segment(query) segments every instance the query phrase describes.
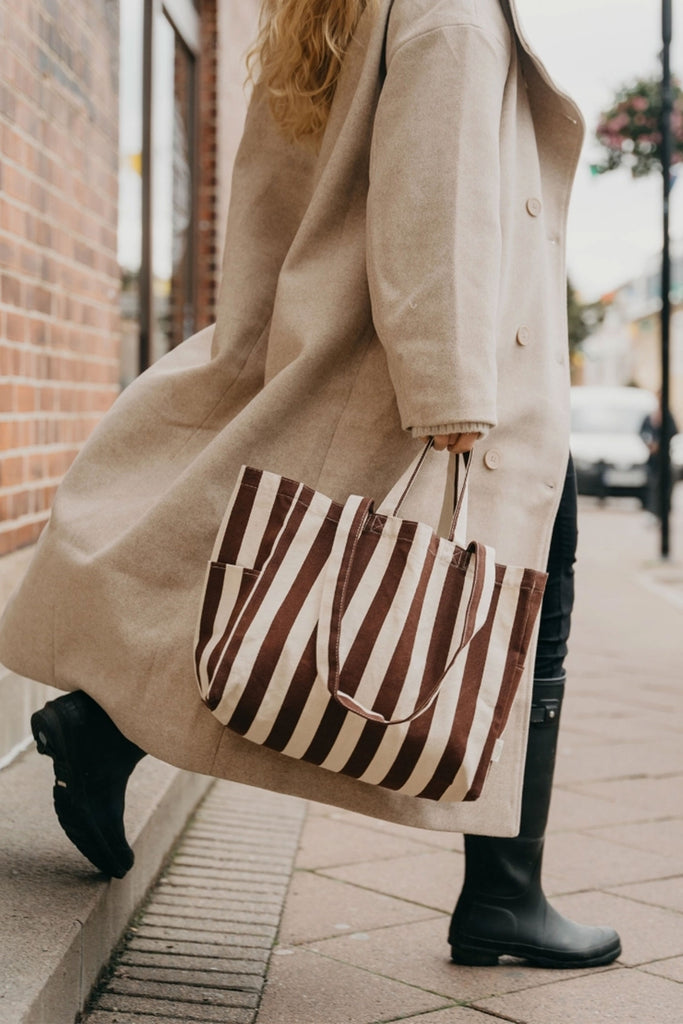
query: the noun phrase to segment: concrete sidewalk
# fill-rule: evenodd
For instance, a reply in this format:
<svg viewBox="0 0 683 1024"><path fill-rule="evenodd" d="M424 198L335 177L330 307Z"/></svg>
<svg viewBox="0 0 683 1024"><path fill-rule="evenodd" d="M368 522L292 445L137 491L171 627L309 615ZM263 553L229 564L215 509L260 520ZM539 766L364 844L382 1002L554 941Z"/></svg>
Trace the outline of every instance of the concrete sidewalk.
<svg viewBox="0 0 683 1024"><path fill-rule="evenodd" d="M448 962L447 925L463 872L462 837L398 827L344 812L226 783L214 786L145 907L127 931L127 941L84 1021L91 1024L374 1024L407 1020L424 1024L475 1024L502 1020L530 1024L683 1024L683 581L682 567L657 565L657 533L630 502L598 504L582 502L577 607L545 868L545 887L559 910L584 922L613 924L622 933L623 956L609 968L587 971L545 971L510 962L494 968L459 968ZM44 769L43 789L14 793L13 828L5 855L0 909L10 910L0 928L0 1024L62 1024L73 1019L98 971L117 944L126 922L160 867L182 811L186 815L202 791L199 782L180 803L170 795L191 782L164 777L165 798L153 797L154 775L165 767L153 762L133 786L130 829L139 862L126 880L108 883L91 872L47 813L49 764L28 755L14 777ZM683 485L679 489L671 546L683 558ZM5 810L12 785L5 771L6 792L0 805ZM31 1000L21 998L22 985L29 985Z"/></svg>

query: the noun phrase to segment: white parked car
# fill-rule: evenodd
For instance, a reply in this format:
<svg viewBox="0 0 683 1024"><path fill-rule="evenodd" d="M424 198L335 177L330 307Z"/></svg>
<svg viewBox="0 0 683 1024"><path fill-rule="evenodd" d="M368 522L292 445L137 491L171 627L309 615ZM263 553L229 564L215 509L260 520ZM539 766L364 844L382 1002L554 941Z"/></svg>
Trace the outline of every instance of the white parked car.
<svg viewBox="0 0 683 1024"><path fill-rule="evenodd" d="M639 433L644 419L657 405L657 398L648 390L632 387L606 387L587 386L571 388L571 449L576 469L578 493L601 496L615 495L636 496L645 505L647 487L647 464L649 452ZM672 464L672 474L676 480L680 467Z"/></svg>
<svg viewBox="0 0 683 1024"><path fill-rule="evenodd" d="M672 438L670 448L671 455L672 477L674 481L683 480L683 433L678 433Z"/></svg>

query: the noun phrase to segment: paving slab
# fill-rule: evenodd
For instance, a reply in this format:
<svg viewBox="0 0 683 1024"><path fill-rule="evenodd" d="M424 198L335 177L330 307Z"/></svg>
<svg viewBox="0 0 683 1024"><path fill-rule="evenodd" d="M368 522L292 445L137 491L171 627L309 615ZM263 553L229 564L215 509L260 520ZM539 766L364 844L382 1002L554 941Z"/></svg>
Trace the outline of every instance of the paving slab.
<svg viewBox="0 0 683 1024"><path fill-rule="evenodd" d="M331 807L327 805L310 802L307 816L308 820L323 818L328 820L331 828L336 827L336 823L346 823L357 828L394 836L399 839L411 839L419 844L462 852L465 846L462 834L445 831L428 831L419 828L373 818L359 813Z"/></svg>
<svg viewBox="0 0 683 1024"><path fill-rule="evenodd" d="M637 824L651 820L652 808L649 812L641 807L633 808L629 805L612 801L601 797L574 791L558 785L554 790L553 794L547 833L565 832L570 831L576 832L614 825Z"/></svg>
<svg viewBox="0 0 683 1024"><path fill-rule="evenodd" d="M230 958L161 953L138 950L128 943L123 951L117 954L117 962L120 966L133 968L144 967L150 967L170 970L174 969L191 971L196 970L204 971L208 970L218 974L222 973L235 972L246 975L261 975L263 960L237 960Z"/></svg>
<svg viewBox="0 0 683 1024"><path fill-rule="evenodd" d="M118 995L139 997L152 1000L158 1000L162 1003L170 1002L227 1007L255 1008L260 990L254 988L252 981L248 988L230 988L217 984L218 979L212 977L200 984L184 983L185 979L180 980L158 981L148 977L144 979L131 978L116 971L107 984L106 992L113 998Z"/></svg>
<svg viewBox="0 0 683 1024"><path fill-rule="evenodd" d="M653 741L603 743L590 737L590 745L582 746L580 755L559 758L556 771L558 785L570 785L577 782L657 776L667 776L681 772L681 735L670 734Z"/></svg>
<svg viewBox="0 0 683 1024"><path fill-rule="evenodd" d="M291 951L291 955L273 956L267 982L257 1019L259 1024L370 1024L409 1017L418 1013L441 1008L449 1004L441 997L419 988L404 984L299 948Z"/></svg>
<svg viewBox="0 0 683 1024"><path fill-rule="evenodd" d="M643 971L667 978L680 984L683 984L683 956L681 956L646 964L641 968Z"/></svg>
<svg viewBox="0 0 683 1024"><path fill-rule="evenodd" d="M681 873L683 873L683 818L645 822L597 827L591 830L591 834L610 842L665 856L678 864Z"/></svg>
<svg viewBox="0 0 683 1024"><path fill-rule="evenodd" d="M165 932L178 932L185 935L190 931L197 932L205 937L212 934L264 938L271 942L275 935L275 925L260 923L253 920L242 921L244 914L224 915L222 919L213 919L213 928L210 919L193 914L186 908L184 913L178 912L175 916L167 914L158 914L155 908L148 906L144 916L144 923L137 930L140 935L150 934L150 929L161 929Z"/></svg>
<svg viewBox="0 0 683 1024"><path fill-rule="evenodd" d="M248 882L225 874L219 878L205 878L200 870L189 874L174 869L160 881L166 892L193 892L199 896L208 897L213 896L217 899L236 899L240 896L244 899L267 900L274 897L280 898L286 888L288 880L283 876L276 882L252 876Z"/></svg>
<svg viewBox="0 0 683 1024"><path fill-rule="evenodd" d="M183 855L177 858L176 866L180 871L183 867L200 868L205 872L210 865L211 877L221 876L227 868L237 868L241 871L256 874L260 878L287 876L291 862L291 857L276 852L271 856L262 852L251 852L243 848L229 851L220 851L215 849L215 843L211 846L192 844L190 849L184 851Z"/></svg>
<svg viewBox="0 0 683 1024"><path fill-rule="evenodd" d="M506 1019L531 1024L681 1024L682 994L680 984L636 970L621 969L594 973L585 972L581 977L556 982L549 985L536 985L524 991L477 1001L477 1008L504 1014Z"/></svg>
<svg viewBox="0 0 683 1024"><path fill-rule="evenodd" d="M137 982L152 982L175 986L192 986L196 988L210 987L220 989L260 992L261 986L259 973L249 972L242 973L232 970L219 971L210 968L210 961L207 957L199 970L185 967L145 966L118 961L118 965L113 974L113 978L133 980ZM118 990L112 987L112 991Z"/></svg>
<svg viewBox="0 0 683 1024"><path fill-rule="evenodd" d="M185 1002L163 998L159 1000L146 997L109 993L102 996L97 1013L106 1010L115 1013L115 1019L120 1014L129 1014L136 1022L141 1017L149 1016L154 1019L155 1024L166 1024L166 1017L181 1019L184 1024L195 1022L202 1024L250 1024L253 1020L253 1008L231 1007L228 1015L225 1006L202 1005L195 1002ZM89 1024L94 1023L87 1018Z"/></svg>
<svg viewBox="0 0 683 1024"><path fill-rule="evenodd" d="M683 914L683 875L637 884L612 887L605 890L615 895L641 903L657 906Z"/></svg>
<svg viewBox="0 0 683 1024"><path fill-rule="evenodd" d="M305 946L311 951L403 983L426 989L458 1003L470 1003L483 997L517 991L539 983L547 984L556 979L569 977L568 971L537 970L519 961L507 960L494 967L467 967L451 963L447 938L449 918L445 915L431 920L384 928L377 928L368 932L345 935Z"/></svg>
<svg viewBox="0 0 683 1024"><path fill-rule="evenodd" d="M270 948L225 943L221 946L211 942L189 942L174 940L165 940L141 938L137 936L129 938L126 948L145 953L151 953L172 956L180 956L233 959L237 961L253 961L261 965L265 965L269 959Z"/></svg>
<svg viewBox="0 0 683 1024"><path fill-rule="evenodd" d="M672 716L669 709L643 709L639 707L632 712L616 717L585 717L581 719L581 732L577 733L571 728L564 729L565 742L574 741L580 736L582 742L595 741L606 744L658 741L663 738L679 736L683 730L683 725L676 716Z"/></svg>
<svg viewBox="0 0 683 1024"><path fill-rule="evenodd" d="M400 1018L401 1021L408 1021L412 1024L494 1024L494 1020L510 1020L498 1016L459 1006L453 1006L448 1009L406 1018Z"/></svg>
<svg viewBox="0 0 683 1024"><path fill-rule="evenodd" d="M210 930L200 926L196 928L178 928L162 927L142 924L135 928L137 936L141 939L155 940L159 942L209 945L217 949L228 949L238 946L245 948L270 949L272 944L272 935L253 935L249 930L239 931L237 926L223 927L218 930Z"/></svg>
<svg viewBox="0 0 683 1024"><path fill-rule="evenodd" d="M193 906L191 900L179 899L175 901L164 900L154 897L147 906L149 915L148 924L155 916L155 923L165 920L180 919L205 922L210 928L210 922L226 922L275 927L279 922L279 908L274 908L265 911L250 908L249 902L240 902L226 903L222 906Z"/></svg>
<svg viewBox="0 0 683 1024"><path fill-rule="evenodd" d="M230 863L229 882L225 882L227 872L223 866L217 865L207 857L203 867L200 860L194 860L191 864L183 860L169 872L169 880L174 881L180 878L193 879L196 884L203 884L217 890L224 887L233 888L238 885L254 883L258 888L264 883L274 885L286 885L288 874L282 867L282 863L278 858L278 863L266 870L260 865L251 866L238 857Z"/></svg>
<svg viewBox="0 0 683 1024"><path fill-rule="evenodd" d="M567 786L576 792L610 801L618 805L624 812L623 820L628 822L630 813L632 821L647 820L662 820L679 817L681 813L681 795L683 791L683 769L675 775L659 778L636 778L578 783Z"/></svg>
<svg viewBox="0 0 683 1024"><path fill-rule="evenodd" d="M402 856L337 868L324 869L320 873L357 886L400 898L437 911L452 911L457 894L462 873L462 857L450 851L427 851L416 855Z"/></svg>
<svg viewBox="0 0 683 1024"><path fill-rule="evenodd" d="M91 1024L187 1024L187 1017L176 1017L164 1016L161 1022L158 1015L141 1014L136 1012L124 1013L119 1010L107 1011L109 1010L100 1010L91 1015ZM205 1019L206 1024L211 1024ZM203 1024L200 1020L198 1024Z"/></svg>
<svg viewBox="0 0 683 1024"><path fill-rule="evenodd" d="M279 943L295 944L334 936L344 932L361 932L377 927L385 927L398 923L418 920L433 916L433 910L333 879L297 870L292 880L279 932Z"/></svg>
<svg viewBox="0 0 683 1024"><path fill-rule="evenodd" d="M565 891L576 891L584 889L599 889L607 886L645 881L674 875L680 872L680 860L675 857L647 851L601 838L593 832L548 835L544 863L554 877L559 877L566 887Z"/></svg>
<svg viewBox="0 0 683 1024"><path fill-rule="evenodd" d="M297 866L302 869L328 868L353 864L365 861L373 861L433 851L433 846L395 833L387 833L370 828L359 827L351 823L337 821L331 829L329 821L324 818L312 817L305 823L297 856Z"/></svg>

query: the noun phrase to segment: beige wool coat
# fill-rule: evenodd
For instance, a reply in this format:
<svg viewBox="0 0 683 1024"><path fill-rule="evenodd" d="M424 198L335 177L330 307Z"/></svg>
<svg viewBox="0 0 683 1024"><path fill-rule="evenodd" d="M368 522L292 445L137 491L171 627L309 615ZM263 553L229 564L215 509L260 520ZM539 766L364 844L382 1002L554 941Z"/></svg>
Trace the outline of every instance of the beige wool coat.
<svg viewBox="0 0 683 1024"><path fill-rule="evenodd" d="M420 827L499 834L516 833L530 694L530 668L510 720L502 759L492 767L483 796L473 804L444 805L394 794L288 758L226 732L200 701L193 671L193 637L205 568L228 497L242 463L300 478L339 501L352 492L382 499L421 446L415 434L466 422L492 426L475 447L469 510L469 535L496 548L499 560L544 569L568 454L568 385L564 245L567 204L582 139L581 115L553 83L521 35L516 13L494 0L379 0L367 8L348 53L321 150L316 154L279 136L258 88L252 100L235 166L218 322L178 347L127 388L85 446L63 483L28 574L8 607L0 629L0 660L18 673L64 689L83 689L102 705L126 735L149 752L182 768L302 796ZM404 514L438 522L449 455L431 452L429 468Z"/></svg>

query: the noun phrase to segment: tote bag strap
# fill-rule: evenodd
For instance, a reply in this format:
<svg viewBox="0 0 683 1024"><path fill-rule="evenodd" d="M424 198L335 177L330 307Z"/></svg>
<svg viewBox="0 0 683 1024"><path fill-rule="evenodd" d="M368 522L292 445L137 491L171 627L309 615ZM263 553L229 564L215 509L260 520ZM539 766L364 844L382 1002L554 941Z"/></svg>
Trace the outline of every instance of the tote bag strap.
<svg viewBox="0 0 683 1024"><path fill-rule="evenodd" d="M332 697L343 707L370 721L388 725L413 721L427 710L435 701L443 683L458 657L466 651L470 643L487 619L495 586L495 556L491 549L473 540L467 548L472 568L472 582L464 619L463 631L457 647L445 668L429 687L426 694L409 715L393 718L389 718L367 707L340 689L340 647L342 622L347 600L348 583L359 540L372 505L367 499L352 496L348 500L343 511L326 571L326 577L321 604L321 612L318 639L318 671L323 678ZM323 622L329 623L329 635L322 626Z"/></svg>
<svg viewBox="0 0 683 1024"><path fill-rule="evenodd" d="M467 485L472 461L470 453L455 456L455 471L453 495L453 513L447 539L453 541L458 531L458 541L464 545L464 537L466 530L468 491ZM433 445L433 439L429 438L423 450L414 459L375 511L381 515L398 516L402 506L424 465L427 455Z"/></svg>

